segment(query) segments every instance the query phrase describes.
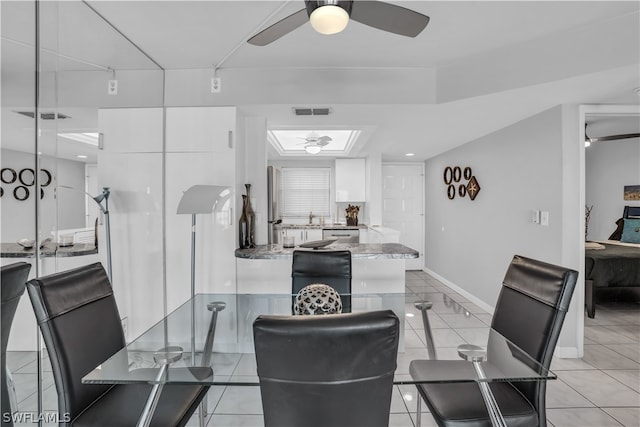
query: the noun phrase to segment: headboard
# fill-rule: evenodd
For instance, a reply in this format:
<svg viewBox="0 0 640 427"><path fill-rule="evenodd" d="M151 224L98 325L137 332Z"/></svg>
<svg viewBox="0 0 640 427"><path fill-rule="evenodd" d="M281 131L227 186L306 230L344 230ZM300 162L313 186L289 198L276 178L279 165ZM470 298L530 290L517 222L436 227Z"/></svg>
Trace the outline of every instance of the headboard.
<svg viewBox="0 0 640 427"><path fill-rule="evenodd" d="M640 218L640 206L624 206L623 218Z"/></svg>

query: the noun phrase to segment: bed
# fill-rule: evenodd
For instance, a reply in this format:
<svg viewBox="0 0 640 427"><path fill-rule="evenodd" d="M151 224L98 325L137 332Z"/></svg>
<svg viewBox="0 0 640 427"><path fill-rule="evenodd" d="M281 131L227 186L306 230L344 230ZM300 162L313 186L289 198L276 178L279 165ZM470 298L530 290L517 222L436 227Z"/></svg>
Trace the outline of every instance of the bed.
<svg viewBox="0 0 640 427"><path fill-rule="evenodd" d="M595 307L597 295L606 290L628 290L640 287L640 243L634 243L636 236L629 237L631 233L640 233L637 226L640 222L640 207L634 207L626 206L623 213L623 217L617 222L618 228L607 241L593 242L587 242L585 246L585 300L588 318L595 318Z"/></svg>

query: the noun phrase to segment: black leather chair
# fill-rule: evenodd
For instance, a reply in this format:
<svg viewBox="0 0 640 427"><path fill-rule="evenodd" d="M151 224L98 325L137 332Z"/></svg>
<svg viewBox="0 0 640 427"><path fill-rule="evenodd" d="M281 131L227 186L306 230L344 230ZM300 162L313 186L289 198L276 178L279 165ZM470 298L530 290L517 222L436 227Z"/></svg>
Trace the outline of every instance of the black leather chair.
<svg viewBox="0 0 640 427"><path fill-rule="evenodd" d="M125 346L125 340L117 307L109 280L101 264L97 263L28 281L27 288L51 362L58 398L58 410L63 421L68 418L69 422L61 422L59 426L136 426L152 387L146 384L98 385L81 383L82 377L113 354ZM208 391L208 386L188 385L164 385L151 424L153 426L184 426Z"/></svg>
<svg viewBox="0 0 640 427"><path fill-rule="evenodd" d="M508 268L493 316L491 327L525 351L545 368L549 368L562 325L572 296L578 275L576 271L516 255ZM489 416L477 384L473 383L450 383L446 384L422 384L417 386L419 392L439 426L456 427L491 426ZM532 381L519 383L495 382L488 384L508 426L546 426L546 381ZM420 369L437 369L441 361L435 361L421 362ZM411 363L410 372L414 375L417 364ZM491 348L487 347L487 354L491 354ZM471 363L461 360L457 363Z"/></svg>
<svg viewBox="0 0 640 427"><path fill-rule="evenodd" d="M361 426L365 427L388 426L394 373L396 365L399 331L399 318L390 310L349 314L335 314L320 316L259 316L253 324L254 342L264 415L265 427L305 426L310 427Z"/></svg>
<svg viewBox="0 0 640 427"><path fill-rule="evenodd" d="M14 426L11 417L6 415L11 413L17 409L12 408L8 385L8 379L6 361L6 352L11 328L17 307L20 299L24 293L26 283L31 266L30 264L23 262L20 262L0 267L0 279L1 287L0 291L1 303L0 309L1 319L1 345L0 370L1 382L0 382L2 426Z"/></svg>
<svg viewBox="0 0 640 427"><path fill-rule="evenodd" d="M329 285L337 291L341 296L343 313L347 313L351 312L351 287L352 269L351 252L347 250L335 251L313 250L306 251L300 250L293 251L292 276L292 294L295 295L303 288L308 285L317 283Z"/></svg>

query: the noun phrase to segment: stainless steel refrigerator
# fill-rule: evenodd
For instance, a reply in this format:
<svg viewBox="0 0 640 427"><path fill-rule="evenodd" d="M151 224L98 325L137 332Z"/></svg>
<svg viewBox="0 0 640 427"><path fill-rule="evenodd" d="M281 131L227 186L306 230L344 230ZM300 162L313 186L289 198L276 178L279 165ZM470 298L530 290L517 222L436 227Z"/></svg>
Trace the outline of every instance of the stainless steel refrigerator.
<svg viewBox="0 0 640 427"><path fill-rule="evenodd" d="M272 166L267 166L267 187L268 209L268 244L279 244L279 233L275 226L276 224L280 224L282 221L280 215L278 194L280 179L280 170Z"/></svg>

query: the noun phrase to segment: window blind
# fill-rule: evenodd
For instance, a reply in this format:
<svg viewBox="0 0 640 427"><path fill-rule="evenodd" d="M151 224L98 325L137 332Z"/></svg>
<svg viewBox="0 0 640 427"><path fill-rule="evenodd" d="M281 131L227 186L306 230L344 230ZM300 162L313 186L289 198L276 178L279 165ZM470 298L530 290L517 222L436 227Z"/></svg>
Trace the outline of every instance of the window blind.
<svg viewBox="0 0 640 427"><path fill-rule="evenodd" d="M282 217L308 217L309 213L320 216L330 216L330 168L282 168L281 172L280 189L279 199L280 203L279 209Z"/></svg>

